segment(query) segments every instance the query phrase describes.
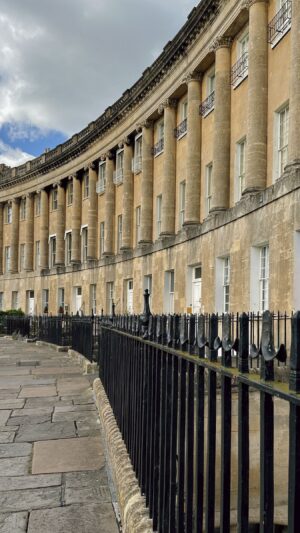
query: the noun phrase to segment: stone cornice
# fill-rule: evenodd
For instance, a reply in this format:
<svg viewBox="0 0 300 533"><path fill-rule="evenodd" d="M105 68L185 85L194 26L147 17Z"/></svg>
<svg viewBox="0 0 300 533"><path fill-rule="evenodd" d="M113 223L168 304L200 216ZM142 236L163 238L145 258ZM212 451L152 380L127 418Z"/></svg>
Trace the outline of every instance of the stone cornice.
<svg viewBox="0 0 300 533"><path fill-rule="evenodd" d="M202 0L191 12L186 22L176 35L173 40L168 42L163 51L153 64L144 71L140 79L129 89L111 106L107 108L103 114L81 131L62 144L27 163L15 168L0 168L0 190L45 174L66 164L85 152L89 146L104 136L106 132L115 126L136 107L148 98L150 93L166 78L169 72L185 53L218 10L226 0Z"/></svg>

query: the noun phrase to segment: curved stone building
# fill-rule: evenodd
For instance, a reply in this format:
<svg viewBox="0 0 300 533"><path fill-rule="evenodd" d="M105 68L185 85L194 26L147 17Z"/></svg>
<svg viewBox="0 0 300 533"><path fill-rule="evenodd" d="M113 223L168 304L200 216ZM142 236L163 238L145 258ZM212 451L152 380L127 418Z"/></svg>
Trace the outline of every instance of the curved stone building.
<svg viewBox="0 0 300 533"><path fill-rule="evenodd" d="M300 4L295 0L203 0L192 11L182 28L153 64L143 72L143 76L98 118L62 145L17 168L0 167L0 305L2 309L17 307L32 313L67 311L75 314L80 308L85 314L111 311L112 299L116 304L116 312L142 312L144 287L150 289L153 312L194 312L278 309L287 310L300 306L299 276L300 270Z"/></svg>

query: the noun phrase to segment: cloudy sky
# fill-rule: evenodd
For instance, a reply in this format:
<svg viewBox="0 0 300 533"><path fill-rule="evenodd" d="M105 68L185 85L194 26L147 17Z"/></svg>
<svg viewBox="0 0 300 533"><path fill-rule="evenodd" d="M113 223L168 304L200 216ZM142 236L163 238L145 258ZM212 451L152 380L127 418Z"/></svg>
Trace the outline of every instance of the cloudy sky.
<svg viewBox="0 0 300 533"><path fill-rule="evenodd" d="M82 128L98 116L135 82L145 68L152 63L168 40L172 38L185 21L188 14L199 1L193 0L0 0L0 162L14 166L42 153L46 147L52 148Z"/></svg>

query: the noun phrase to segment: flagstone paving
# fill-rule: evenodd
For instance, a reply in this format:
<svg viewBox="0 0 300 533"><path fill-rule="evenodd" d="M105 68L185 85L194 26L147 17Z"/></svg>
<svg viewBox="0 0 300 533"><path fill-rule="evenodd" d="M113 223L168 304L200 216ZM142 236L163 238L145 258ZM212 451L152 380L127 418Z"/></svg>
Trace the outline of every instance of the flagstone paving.
<svg viewBox="0 0 300 533"><path fill-rule="evenodd" d="M91 387L93 376L84 376L80 367L65 353L58 353L50 348L0 337L0 533L117 533L118 529L112 502L111 485L105 459L105 450L100 425Z"/></svg>

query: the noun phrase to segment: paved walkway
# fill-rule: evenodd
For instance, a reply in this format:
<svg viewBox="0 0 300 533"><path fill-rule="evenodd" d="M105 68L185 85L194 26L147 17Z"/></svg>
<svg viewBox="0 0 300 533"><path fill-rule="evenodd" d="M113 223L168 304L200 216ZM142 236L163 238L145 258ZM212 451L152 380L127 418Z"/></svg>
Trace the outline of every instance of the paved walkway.
<svg viewBox="0 0 300 533"><path fill-rule="evenodd" d="M91 387L92 377L82 376L82 370L65 353L58 353L51 349L0 337L0 533L118 533L109 486L102 439Z"/></svg>

